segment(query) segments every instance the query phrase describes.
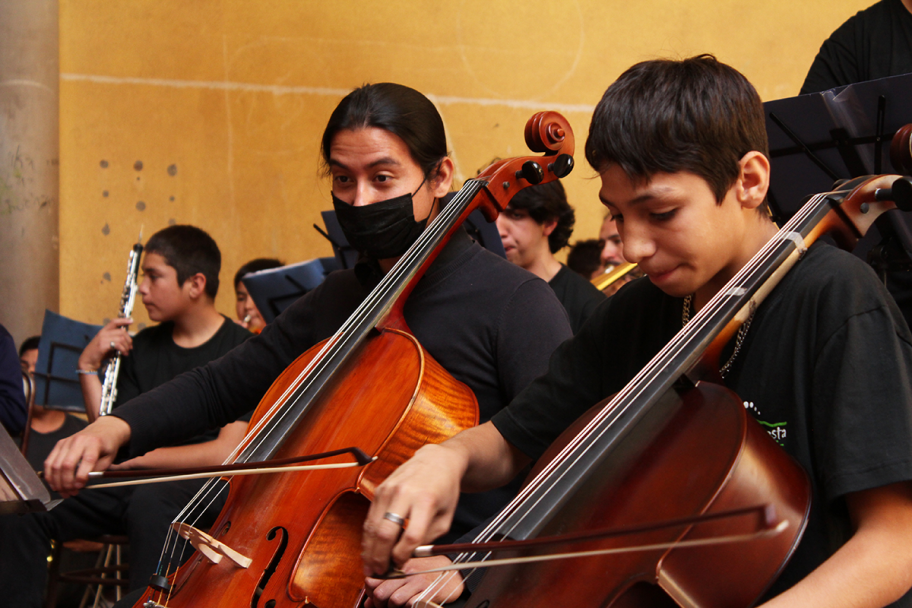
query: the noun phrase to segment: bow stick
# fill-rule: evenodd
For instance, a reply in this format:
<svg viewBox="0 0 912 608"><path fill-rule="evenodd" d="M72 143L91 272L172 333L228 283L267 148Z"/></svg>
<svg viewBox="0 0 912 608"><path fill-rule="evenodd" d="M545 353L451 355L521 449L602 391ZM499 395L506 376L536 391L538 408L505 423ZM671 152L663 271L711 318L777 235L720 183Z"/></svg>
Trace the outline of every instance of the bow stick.
<svg viewBox="0 0 912 608"><path fill-rule="evenodd" d="M111 471L94 471L89 473L89 479L134 478L127 481L122 481L89 485L86 489L96 489L200 478L247 475L354 467L365 466L375 460L358 448L352 447L321 453L296 457L244 463L232 463L211 467L168 469L129 470ZM354 458L354 462L335 463L319 465L298 465L298 463L328 458L344 454L351 454Z"/></svg>
<svg viewBox="0 0 912 608"><path fill-rule="evenodd" d="M417 547L413 553L416 558L455 553L482 552L489 554L510 550L533 549L559 544L566 544L647 533L669 528L697 524L749 515L758 515L757 529L745 533L641 545L633 545L564 553L557 553L501 559L470 561L433 569L407 573L395 569L384 575L373 577L381 579L399 579L415 575L536 562L569 558L699 546L724 543L739 542L779 534L788 527L788 520L776 521L775 507L768 504L641 525L581 532L526 540L513 540L443 545L426 545Z"/></svg>

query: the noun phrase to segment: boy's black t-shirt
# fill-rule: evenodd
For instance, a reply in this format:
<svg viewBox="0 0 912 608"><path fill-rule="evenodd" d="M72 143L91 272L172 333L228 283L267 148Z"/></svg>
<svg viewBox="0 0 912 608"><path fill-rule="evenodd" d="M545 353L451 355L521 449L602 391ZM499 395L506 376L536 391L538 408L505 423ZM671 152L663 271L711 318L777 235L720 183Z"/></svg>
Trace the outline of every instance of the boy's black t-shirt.
<svg viewBox="0 0 912 608"><path fill-rule="evenodd" d="M843 495L912 478L912 336L893 302L868 266L853 256L820 243L816 243L759 308L725 382L740 397L751 415L809 472L812 484L812 509L805 535L789 564L769 592L769 596L782 592L805 576L848 540L851 529ZM644 277L624 287L597 310L580 333L560 347L551 361L549 373L535 382L492 421L513 445L535 459L560 432L591 406L622 388L681 329L683 301L663 294ZM896 606L912 606L908 595ZM731 354L731 344L722 360Z"/></svg>
<svg viewBox="0 0 912 608"><path fill-rule="evenodd" d="M577 332L602 301L606 299L605 294L599 290L583 277L562 264L560 270L548 283L567 312L573 333Z"/></svg>
<svg viewBox="0 0 912 608"><path fill-rule="evenodd" d="M130 354L122 359L120 373L118 377L116 408L130 400L171 380L175 377L219 358L253 335L242 327L223 316L223 323L214 335L200 346L189 348L178 346L172 338L174 322L166 322L142 330L133 337L133 348ZM199 443L213 439L218 435L218 429L213 429L185 443ZM257 403L252 403L248 414L239 419L248 420Z"/></svg>
<svg viewBox="0 0 912 608"><path fill-rule="evenodd" d="M904 6L901 0L883 0L850 18L834 32L823 44L811 67L801 90L801 94L824 91L835 87L912 72L912 15Z"/></svg>

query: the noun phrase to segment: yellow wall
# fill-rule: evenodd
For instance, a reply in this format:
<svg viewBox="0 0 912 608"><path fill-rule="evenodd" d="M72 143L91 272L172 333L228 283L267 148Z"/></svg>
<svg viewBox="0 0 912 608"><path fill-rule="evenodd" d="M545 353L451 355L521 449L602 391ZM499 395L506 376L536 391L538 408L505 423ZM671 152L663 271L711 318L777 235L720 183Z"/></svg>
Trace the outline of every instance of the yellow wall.
<svg viewBox="0 0 912 608"><path fill-rule="evenodd" d="M795 95L820 44L841 22L874 0L736 2L729 0L641 0L637 2L520 0L384 0L260 0L256 2L232 0L60 0L60 306L62 314L93 323L116 314L130 247L143 225L146 237L170 223L192 223L210 231L224 253L218 308L233 317L231 277L237 268L252 257L277 256L289 263L331 254L327 243L310 227L330 205L328 183L320 176L318 141L333 106L352 88L366 82L394 81L411 86L431 96L443 115L460 183L493 158L526 154L521 133L526 119L540 108L563 111L575 128L579 150L585 139L592 107L620 72L641 59L712 52L746 74L766 101ZM577 169L565 182L578 216L577 239L595 237L602 216L591 171L579 154ZM134 317L148 321L140 304Z"/></svg>

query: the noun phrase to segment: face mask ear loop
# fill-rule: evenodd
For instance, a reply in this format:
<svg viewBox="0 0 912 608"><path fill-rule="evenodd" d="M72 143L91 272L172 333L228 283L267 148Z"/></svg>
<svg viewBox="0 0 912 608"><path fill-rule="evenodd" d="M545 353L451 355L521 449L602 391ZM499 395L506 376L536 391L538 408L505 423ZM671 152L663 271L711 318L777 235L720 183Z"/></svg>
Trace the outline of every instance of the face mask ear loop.
<svg viewBox="0 0 912 608"><path fill-rule="evenodd" d="M421 189L427 182L428 177L426 175L423 180L414 193L410 194L413 198Z"/></svg>

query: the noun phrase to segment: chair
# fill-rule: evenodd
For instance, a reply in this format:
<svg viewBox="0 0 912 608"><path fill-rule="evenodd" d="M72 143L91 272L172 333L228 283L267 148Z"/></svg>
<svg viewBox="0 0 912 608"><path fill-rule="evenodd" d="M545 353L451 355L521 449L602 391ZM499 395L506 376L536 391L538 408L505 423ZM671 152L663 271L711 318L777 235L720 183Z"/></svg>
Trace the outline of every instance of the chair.
<svg viewBox="0 0 912 608"><path fill-rule="evenodd" d="M105 588L114 587L117 601L122 598L123 592L130 584L124 576L129 566L122 561L122 549L128 542L127 536L105 535L91 541L79 539L62 544L55 542L50 561L48 591L44 608L56 608L59 583L69 583L86 585L79 607L84 608L94 593L93 608L99 608ZM98 551L95 567L64 572L60 572L60 561L63 547L78 552Z"/></svg>

